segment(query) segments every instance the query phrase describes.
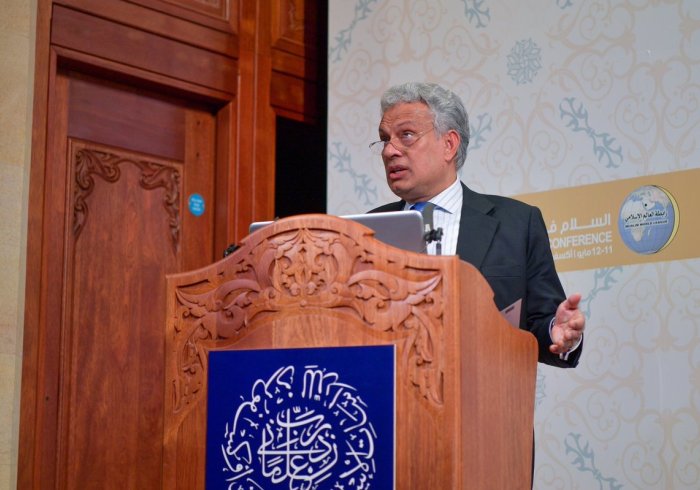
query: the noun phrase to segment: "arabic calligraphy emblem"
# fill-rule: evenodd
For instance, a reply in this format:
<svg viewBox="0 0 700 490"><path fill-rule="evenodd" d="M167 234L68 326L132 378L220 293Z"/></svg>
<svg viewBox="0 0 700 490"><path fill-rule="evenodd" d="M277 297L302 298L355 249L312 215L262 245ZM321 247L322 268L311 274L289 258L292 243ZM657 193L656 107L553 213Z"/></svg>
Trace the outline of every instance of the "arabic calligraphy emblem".
<svg viewBox="0 0 700 490"><path fill-rule="evenodd" d="M618 222L618 229L625 245L631 250L640 254L653 254L659 252L671 243L678 230L679 216L677 203L671 194L659 186L649 185L638 188L628 195L621 206Z"/></svg>
<svg viewBox="0 0 700 490"><path fill-rule="evenodd" d="M369 489L376 471L375 446L377 435L367 413L367 405L356 388L341 381L340 376L317 365L297 366L287 365L279 368L269 379L256 379L246 400L238 406L232 425L227 425L221 449L225 463L226 480L229 490L284 488L291 490L334 489Z"/></svg>

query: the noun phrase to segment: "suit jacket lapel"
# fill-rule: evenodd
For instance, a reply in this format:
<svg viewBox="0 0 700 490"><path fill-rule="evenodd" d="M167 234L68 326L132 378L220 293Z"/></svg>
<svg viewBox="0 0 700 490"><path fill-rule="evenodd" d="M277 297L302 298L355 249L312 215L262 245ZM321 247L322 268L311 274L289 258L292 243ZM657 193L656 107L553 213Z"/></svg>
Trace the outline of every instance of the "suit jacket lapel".
<svg viewBox="0 0 700 490"><path fill-rule="evenodd" d="M457 253L461 259L470 263L479 269L490 246L499 224L498 220L488 215L494 207L492 202L485 197L472 191L462 184L463 194L463 199L457 247Z"/></svg>

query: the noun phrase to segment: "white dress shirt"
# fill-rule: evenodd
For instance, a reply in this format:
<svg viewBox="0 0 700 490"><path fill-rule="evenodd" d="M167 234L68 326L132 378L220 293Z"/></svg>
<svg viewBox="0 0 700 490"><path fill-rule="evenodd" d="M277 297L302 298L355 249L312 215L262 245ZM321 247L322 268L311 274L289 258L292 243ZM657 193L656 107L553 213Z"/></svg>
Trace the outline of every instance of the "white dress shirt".
<svg viewBox="0 0 700 490"><path fill-rule="evenodd" d="M443 232L442 243L442 255L455 255L456 253L463 198L463 193L461 183L458 177L454 183L429 201L435 205L433 217L433 225L434 229L442 228ZM427 253L431 255L436 255L436 242L432 242L427 245ZM406 202L404 210L408 210L414 203Z"/></svg>

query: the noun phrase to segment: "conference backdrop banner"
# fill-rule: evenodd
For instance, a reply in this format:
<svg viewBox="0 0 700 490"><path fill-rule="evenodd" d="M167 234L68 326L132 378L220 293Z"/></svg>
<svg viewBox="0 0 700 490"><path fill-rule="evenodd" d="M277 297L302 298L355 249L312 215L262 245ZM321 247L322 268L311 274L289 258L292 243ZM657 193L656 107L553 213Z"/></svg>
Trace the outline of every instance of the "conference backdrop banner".
<svg viewBox="0 0 700 490"><path fill-rule="evenodd" d="M337 215L361 213L395 199L387 187L381 158L372 155L366 145L378 139L379 103L382 92L393 84L409 81L435 81L459 94L469 111L471 136L467 161L460 175L465 184L480 192L518 197L542 208L563 286L569 293L580 292L587 325L582 361L574 371L539 366L535 420L536 448L534 488L671 489L700 488L700 268L697 225L700 145L700 2L692 0L330 0L329 7L328 211Z"/></svg>

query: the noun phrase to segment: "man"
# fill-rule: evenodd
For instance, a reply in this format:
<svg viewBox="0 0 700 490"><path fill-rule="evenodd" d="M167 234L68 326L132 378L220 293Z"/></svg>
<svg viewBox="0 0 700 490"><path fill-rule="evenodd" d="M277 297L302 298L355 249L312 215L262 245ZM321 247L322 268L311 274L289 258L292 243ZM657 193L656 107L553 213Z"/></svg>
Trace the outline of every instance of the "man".
<svg viewBox="0 0 700 490"><path fill-rule="evenodd" d="M578 307L581 295L574 294L566 298L555 269L545 225L539 209L507 197L477 194L459 181L457 172L465 162L469 137L468 115L460 99L454 93L435 84L409 83L390 88L381 98L382 119L379 125L379 140L369 147L381 154L389 187L402 200L375 209L370 212L405 210L417 203L429 202L434 204L434 225L443 229L442 254L455 255L477 267L493 289L496 306L501 310L521 300L520 328L530 331L537 339L539 347L539 361L561 367L576 367L581 353L585 319ZM431 244L429 251L435 252L435 244Z"/></svg>

